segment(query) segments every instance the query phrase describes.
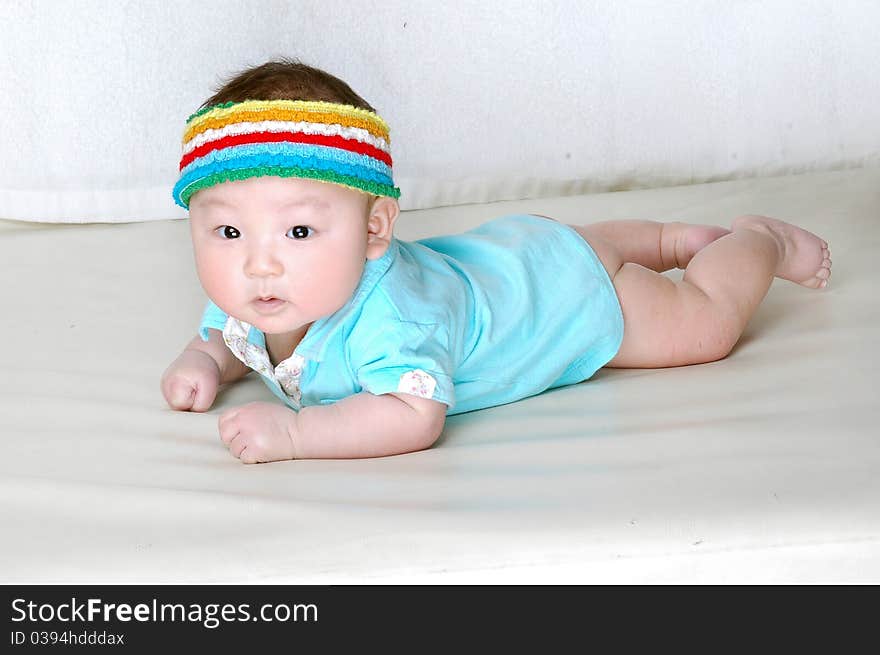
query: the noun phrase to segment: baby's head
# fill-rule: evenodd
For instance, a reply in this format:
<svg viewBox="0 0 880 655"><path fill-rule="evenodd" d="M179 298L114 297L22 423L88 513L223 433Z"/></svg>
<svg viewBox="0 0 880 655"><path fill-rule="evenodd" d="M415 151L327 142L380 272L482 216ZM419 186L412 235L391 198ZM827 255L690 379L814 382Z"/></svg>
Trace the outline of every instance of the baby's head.
<svg viewBox="0 0 880 655"><path fill-rule="evenodd" d="M350 299L359 282L367 260L380 258L388 249L399 209L392 177L388 127L372 108L344 82L323 71L284 59L249 69L232 78L187 121L180 178L174 189L174 199L188 210L198 276L208 296L221 310L270 334L290 333L337 311Z"/></svg>

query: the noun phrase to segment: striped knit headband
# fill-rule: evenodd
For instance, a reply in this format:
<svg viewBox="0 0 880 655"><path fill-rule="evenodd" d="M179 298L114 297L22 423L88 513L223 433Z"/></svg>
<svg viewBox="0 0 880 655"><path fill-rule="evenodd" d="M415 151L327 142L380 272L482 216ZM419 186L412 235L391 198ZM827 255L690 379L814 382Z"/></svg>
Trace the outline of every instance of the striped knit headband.
<svg viewBox="0 0 880 655"><path fill-rule="evenodd" d="M183 137L183 153L180 163L180 177L173 189L174 201L188 210L190 197L199 190L224 182L262 176L309 178L337 184L370 194L398 198L401 192L393 183L388 124L373 112L348 105L317 101L272 100L268 101L247 100L210 106L189 117Z"/></svg>

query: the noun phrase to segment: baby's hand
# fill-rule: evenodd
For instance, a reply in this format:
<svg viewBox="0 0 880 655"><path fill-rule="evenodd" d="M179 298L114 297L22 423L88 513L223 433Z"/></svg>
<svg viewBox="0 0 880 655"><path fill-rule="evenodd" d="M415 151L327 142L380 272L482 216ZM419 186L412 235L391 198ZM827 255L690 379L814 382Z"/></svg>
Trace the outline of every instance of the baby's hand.
<svg viewBox="0 0 880 655"><path fill-rule="evenodd" d="M162 377L161 388L164 396L170 407L176 410L187 410L203 412L210 408L216 396L220 380L220 370L212 356L204 352L187 349L167 368Z"/></svg>
<svg viewBox="0 0 880 655"><path fill-rule="evenodd" d="M220 436L231 452L244 463L253 463L295 459L295 453L293 445L297 430L297 415L293 410L281 405L264 402L254 402L228 410L221 415L218 422Z"/></svg>

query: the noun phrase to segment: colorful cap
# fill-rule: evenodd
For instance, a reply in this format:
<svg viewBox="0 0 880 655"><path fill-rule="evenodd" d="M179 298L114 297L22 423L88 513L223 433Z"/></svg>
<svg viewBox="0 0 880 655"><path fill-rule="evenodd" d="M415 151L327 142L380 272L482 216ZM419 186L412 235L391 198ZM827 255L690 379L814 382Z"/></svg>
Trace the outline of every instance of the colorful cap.
<svg viewBox="0 0 880 655"><path fill-rule="evenodd" d="M188 210L190 197L197 191L223 182L261 176L309 178L337 184L370 194L398 198L401 191L393 185L389 127L376 113L349 105L317 101L271 100L267 101L248 100L214 105L201 110L188 118L183 138L183 153L180 163L180 177L173 189L174 201Z"/></svg>

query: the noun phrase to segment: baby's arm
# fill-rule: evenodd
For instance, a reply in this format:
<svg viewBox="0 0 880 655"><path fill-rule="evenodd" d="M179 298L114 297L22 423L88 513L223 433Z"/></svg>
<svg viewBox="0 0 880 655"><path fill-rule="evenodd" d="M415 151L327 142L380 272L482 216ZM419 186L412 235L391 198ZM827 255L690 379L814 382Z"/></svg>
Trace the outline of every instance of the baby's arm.
<svg viewBox="0 0 880 655"><path fill-rule="evenodd" d="M440 402L403 393L391 393L379 395L363 392L329 405L306 407L298 413L298 430L293 442L297 458L354 458L388 456L425 449L431 446L440 435L444 426L447 406Z"/></svg>
<svg viewBox="0 0 880 655"><path fill-rule="evenodd" d="M425 449L431 446L439 436L445 423L446 404L403 393L393 393L378 395L362 392L332 404L305 407L298 413L277 404L257 402L228 410L219 419L220 437L235 456L248 463L293 459L367 458L400 454Z"/></svg>
<svg viewBox="0 0 880 655"><path fill-rule="evenodd" d="M215 329L207 329L209 340L204 342L197 334L186 347L184 351L193 350L205 353L211 356L219 368L220 374L220 385L240 379L249 373L252 369L239 360L226 345L221 332Z"/></svg>
<svg viewBox="0 0 880 655"><path fill-rule="evenodd" d="M164 372L161 381L161 389L170 407L177 410L188 410L202 412L210 408L216 396L217 390L220 385L239 379L251 370L236 358L223 341L222 335L218 330L208 329L209 340L205 342L198 336L194 337L184 350Z"/></svg>

